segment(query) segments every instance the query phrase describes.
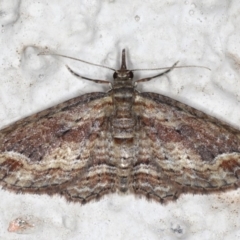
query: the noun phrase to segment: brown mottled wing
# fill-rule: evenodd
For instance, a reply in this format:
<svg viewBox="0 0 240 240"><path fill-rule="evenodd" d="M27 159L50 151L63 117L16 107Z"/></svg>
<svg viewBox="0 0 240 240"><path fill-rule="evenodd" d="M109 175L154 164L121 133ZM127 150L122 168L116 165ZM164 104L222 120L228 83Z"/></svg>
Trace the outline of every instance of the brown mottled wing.
<svg viewBox="0 0 240 240"><path fill-rule="evenodd" d="M115 191L114 179L115 171L106 163L108 160L109 114L112 110L112 99L105 93L91 93L73 99L19 121L0 131L0 183L5 189L9 189L18 192L25 192L55 194L59 194L64 196L70 201L76 201L84 203L92 198L97 198L106 193L111 191Z"/></svg>
<svg viewBox="0 0 240 240"><path fill-rule="evenodd" d="M153 93L141 93L136 95L134 109L138 117L138 138L139 150L137 160L132 172L132 189L136 194L143 195L163 202L175 199L182 193L208 193L227 189L231 189L239 186L240 166L240 132L216 119L177 101L167 97Z"/></svg>

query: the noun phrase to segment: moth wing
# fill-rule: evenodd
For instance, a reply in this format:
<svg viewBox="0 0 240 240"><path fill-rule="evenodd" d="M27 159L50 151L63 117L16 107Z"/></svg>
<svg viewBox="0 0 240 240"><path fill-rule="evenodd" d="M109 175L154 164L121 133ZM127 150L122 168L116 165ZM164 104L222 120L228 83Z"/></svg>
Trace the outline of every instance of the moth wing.
<svg viewBox="0 0 240 240"><path fill-rule="evenodd" d="M182 192L201 193L205 193L234 188L239 186L240 167L240 131L235 129L216 119L202 112L170 98L154 93L141 93L136 95L134 106L134 111L137 113L139 130L138 137L139 150L137 160L132 172L133 186L133 191L138 194L153 198L163 202L169 199L176 199Z"/></svg>
<svg viewBox="0 0 240 240"><path fill-rule="evenodd" d="M66 197L71 201L70 191L66 191L67 187L80 179L84 179L85 186L81 185L82 188L87 188L90 180L89 169L93 164L106 169L101 180L99 175L97 180L104 182L100 185L104 188L104 184L112 179L113 171L106 167L105 164L108 160L107 143L106 137L109 125L108 121L109 114L112 110L112 99L105 93L90 93L70 100L58 105L23 119L5 128L0 131L0 183L4 188L19 192L47 193L50 194L58 193ZM96 182L94 176L90 188L95 186L101 182ZM84 196L83 198L78 200L84 202Z"/></svg>

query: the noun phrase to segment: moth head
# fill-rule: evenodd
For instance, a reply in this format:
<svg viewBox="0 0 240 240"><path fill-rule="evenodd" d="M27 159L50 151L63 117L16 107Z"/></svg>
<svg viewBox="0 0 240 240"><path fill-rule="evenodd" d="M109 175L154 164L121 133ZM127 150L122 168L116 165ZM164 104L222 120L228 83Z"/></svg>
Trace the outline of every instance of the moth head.
<svg viewBox="0 0 240 240"><path fill-rule="evenodd" d="M126 79L132 79L133 77L134 76L132 71L131 70L127 70L119 69L120 70L116 70L113 75L114 80L115 79L117 78Z"/></svg>
<svg viewBox="0 0 240 240"><path fill-rule="evenodd" d="M120 69L115 71L113 75L114 80L115 79L117 78L126 79L132 79L133 77L134 76L132 71L127 69L126 62L125 48L124 50L123 48L122 53L122 60L121 67Z"/></svg>

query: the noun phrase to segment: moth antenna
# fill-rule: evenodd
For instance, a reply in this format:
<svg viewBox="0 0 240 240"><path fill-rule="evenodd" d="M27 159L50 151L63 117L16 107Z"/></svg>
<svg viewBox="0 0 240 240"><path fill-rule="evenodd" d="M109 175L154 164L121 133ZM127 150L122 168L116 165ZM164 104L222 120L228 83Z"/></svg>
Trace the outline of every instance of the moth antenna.
<svg viewBox="0 0 240 240"><path fill-rule="evenodd" d="M116 70L110 67L103 65L93 63L80 59L64 55L55 53L51 53L41 52L37 54L40 55L44 55L59 56L65 58L66 58L78 61L91 65L99 67L108 69L113 71L117 71Z"/></svg>
<svg viewBox="0 0 240 240"><path fill-rule="evenodd" d="M161 67L163 68L159 68L143 69L134 69L130 71L151 71L168 69L172 68L173 67ZM189 65L185 66L177 66L173 68L188 68L188 67L191 68L195 68L193 67L199 68L203 68L208 70L211 71L211 69L207 67L203 66L192 65Z"/></svg>

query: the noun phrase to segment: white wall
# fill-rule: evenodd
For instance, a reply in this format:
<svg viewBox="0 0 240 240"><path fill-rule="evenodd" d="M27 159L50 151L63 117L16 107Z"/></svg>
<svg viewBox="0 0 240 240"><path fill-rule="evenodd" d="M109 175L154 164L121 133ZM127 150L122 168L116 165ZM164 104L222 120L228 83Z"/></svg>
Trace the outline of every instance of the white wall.
<svg viewBox="0 0 240 240"><path fill-rule="evenodd" d="M149 68L170 66L179 59L181 65L199 65L209 67L211 71L200 68L177 69L167 76L139 86L139 90L161 93L181 101L217 117L235 126L240 126L239 104L240 86L239 68L240 60L240 36L239 23L240 5L239 1L211 1L189 0L183 1L173 0L165 1L153 0L147 1L81 0L42 0L38 1L28 0L1 0L0 5L0 77L0 127L68 99L89 92L107 90L101 86L76 78L67 71L65 63L84 76L111 80L112 72L65 59L54 57L36 56L46 48L52 51L80 58L85 60L118 68L121 49L126 47L129 68ZM100 201L82 205L69 203L57 196L53 197L33 195L18 195L1 190L0 219L0 239L82 239L86 240L93 239L192 239L240 239L239 203L239 190L207 196L182 195L178 201L163 205L130 196L108 195ZM9 224L18 217L30 224L22 233L8 231ZM137 72L136 78L152 74L152 72Z"/></svg>

